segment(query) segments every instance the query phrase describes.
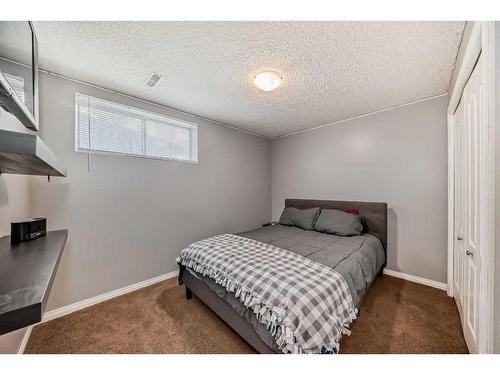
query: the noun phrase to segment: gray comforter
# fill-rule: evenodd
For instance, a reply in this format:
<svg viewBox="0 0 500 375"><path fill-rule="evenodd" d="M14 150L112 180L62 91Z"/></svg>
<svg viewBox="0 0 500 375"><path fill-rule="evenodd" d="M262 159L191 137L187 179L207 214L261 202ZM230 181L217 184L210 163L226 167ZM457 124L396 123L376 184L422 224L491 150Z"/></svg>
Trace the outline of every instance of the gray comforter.
<svg viewBox="0 0 500 375"><path fill-rule="evenodd" d="M364 295L384 263L385 257L382 245L379 239L369 234L364 234L359 236L345 237L305 230L295 227L276 224L246 232L238 233L238 235L273 245L291 251L332 268L339 272L345 279L351 292L355 305L359 306ZM210 278L199 275L194 275L206 283L208 287L228 303L253 326L258 334L269 347L275 346L272 338L263 325L256 319L254 314L245 307L241 302Z"/></svg>

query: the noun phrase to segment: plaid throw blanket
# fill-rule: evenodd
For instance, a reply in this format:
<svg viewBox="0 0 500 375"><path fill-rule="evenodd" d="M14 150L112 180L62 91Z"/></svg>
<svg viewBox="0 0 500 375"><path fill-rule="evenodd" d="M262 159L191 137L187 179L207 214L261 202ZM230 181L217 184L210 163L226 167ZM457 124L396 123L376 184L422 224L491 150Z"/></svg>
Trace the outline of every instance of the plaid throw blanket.
<svg viewBox="0 0 500 375"><path fill-rule="evenodd" d="M260 322L264 323L280 349L285 353L338 353L340 337L344 333L349 334L348 325L356 316L353 300L345 280L339 273L330 268L289 251L250 239L230 234L223 234L194 243L184 249L176 261L181 267L185 267L209 277L239 298L244 305L253 310Z"/></svg>

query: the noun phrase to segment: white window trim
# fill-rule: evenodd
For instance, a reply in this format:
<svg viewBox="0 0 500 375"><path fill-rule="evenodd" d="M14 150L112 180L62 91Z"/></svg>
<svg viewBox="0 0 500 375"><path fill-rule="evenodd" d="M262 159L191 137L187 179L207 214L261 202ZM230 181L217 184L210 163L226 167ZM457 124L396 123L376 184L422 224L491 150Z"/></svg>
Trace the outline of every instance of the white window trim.
<svg viewBox="0 0 500 375"><path fill-rule="evenodd" d="M75 128L75 151L88 154L95 154L121 156L133 157L145 159L176 161L194 164L198 164L198 138L198 125L189 121L181 120L165 115L138 108L86 94L75 92ZM91 97L108 104L121 107L125 110L132 112L139 118L156 121L161 123L166 122L179 127L190 129L191 131L190 142L190 159L163 157L130 153L98 150L93 149L91 144L89 148L83 147L79 147L79 134L78 130L79 124L77 105L79 97Z"/></svg>

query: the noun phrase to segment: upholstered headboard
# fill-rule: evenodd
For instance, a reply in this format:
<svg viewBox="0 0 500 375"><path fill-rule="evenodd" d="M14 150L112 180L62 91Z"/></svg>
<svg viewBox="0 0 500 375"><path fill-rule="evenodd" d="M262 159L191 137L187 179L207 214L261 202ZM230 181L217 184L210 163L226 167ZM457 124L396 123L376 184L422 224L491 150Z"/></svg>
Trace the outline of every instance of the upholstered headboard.
<svg viewBox="0 0 500 375"><path fill-rule="evenodd" d="M338 201L326 200L298 199L285 199L285 207L294 207L300 209L306 209L315 207L319 207L323 209L336 209L344 211L350 209L357 209L360 215L364 217L367 227L367 232L379 238L383 246L387 257L387 203L377 202Z"/></svg>

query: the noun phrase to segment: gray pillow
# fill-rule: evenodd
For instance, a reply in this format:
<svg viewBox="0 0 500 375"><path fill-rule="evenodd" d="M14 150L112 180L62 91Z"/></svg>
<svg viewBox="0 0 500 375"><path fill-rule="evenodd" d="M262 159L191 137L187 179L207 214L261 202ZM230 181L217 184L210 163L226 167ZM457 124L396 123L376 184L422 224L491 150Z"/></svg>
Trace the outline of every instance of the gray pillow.
<svg viewBox="0 0 500 375"><path fill-rule="evenodd" d="M279 221L280 224L300 227L300 228L308 230L313 230L314 226L319 214L320 210L318 207L304 210L300 210L296 208L292 207L286 207L283 211Z"/></svg>
<svg viewBox="0 0 500 375"><path fill-rule="evenodd" d="M363 220L361 216L348 213L339 210L331 209L323 209L316 222L314 228L315 231L344 236L362 235L363 229Z"/></svg>

